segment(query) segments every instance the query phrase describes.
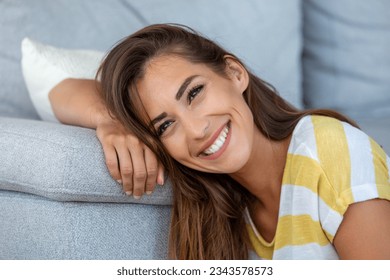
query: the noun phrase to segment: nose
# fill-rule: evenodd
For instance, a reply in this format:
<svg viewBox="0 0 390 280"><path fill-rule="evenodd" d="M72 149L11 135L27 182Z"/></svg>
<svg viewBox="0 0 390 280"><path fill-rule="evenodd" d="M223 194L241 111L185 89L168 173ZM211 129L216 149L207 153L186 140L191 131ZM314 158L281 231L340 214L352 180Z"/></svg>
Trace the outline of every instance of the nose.
<svg viewBox="0 0 390 280"><path fill-rule="evenodd" d="M188 114L184 117L184 121L182 121L183 126L187 136L188 137L195 140L202 139L207 135L207 131L210 125L210 121L205 118L190 114Z"/></svg>

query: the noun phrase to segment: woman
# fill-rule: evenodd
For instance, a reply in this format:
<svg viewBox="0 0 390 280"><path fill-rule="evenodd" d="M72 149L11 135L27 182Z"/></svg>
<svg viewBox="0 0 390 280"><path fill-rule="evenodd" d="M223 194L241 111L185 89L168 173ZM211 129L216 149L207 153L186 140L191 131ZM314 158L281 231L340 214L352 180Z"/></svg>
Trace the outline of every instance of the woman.
<svg viewBox="0 0 390 280"><path fill-rule="evenodd" d="M280 98L272 87L251 73L238 58L188 28L175 25L151 25L120 41L107 55L98 72L99 82L76 80L67 80L57 86L50 95L54 111L60 121L97 128L97 134L104 147L107 163L113 176L123 183L125 191L138 197L144 192L151 193L155 181L163 183L161 163L172 180L174 196L170 237L170 257L178 259L247 259L249 251L255 251L258 257L272 259L304 259L371 258L390 259L390 192L388 160L383 150L363 133L347 118L333 111L319 110L299 111ZM70 97L75 88L85 94Z"/></svg>

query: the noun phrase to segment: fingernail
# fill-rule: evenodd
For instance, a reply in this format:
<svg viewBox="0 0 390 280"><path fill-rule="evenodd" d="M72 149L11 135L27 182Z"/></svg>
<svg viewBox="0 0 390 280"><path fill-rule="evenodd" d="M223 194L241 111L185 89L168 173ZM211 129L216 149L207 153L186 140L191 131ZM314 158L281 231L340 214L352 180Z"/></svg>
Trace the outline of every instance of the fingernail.
<svg viewBox="0 0 390 280"><path fill-rule="evenodd" d="M133 197L138 200L139 198L140 200L141 196L135 195Z"/></svg>
<svg viewBox="0 0 390 280"><path fill-rule="evenodd" d="M160 185L164 185L164 179L160 177L159 179L158 177L157 183Z"/></svg>
<svg viewBox="0 0 390 280"><path fill-rule="evenodd" d="M151 195L152 193L152 191L146 191L147 196L148 195Z"/></svg>
<svg viewBox="0 0 390 280"><path fill-rule="evenodd" d="M120 179L116 181L120 184L122 184L122 180L121 181Z"/></svg>
<svg viewBox="0 0 390 280"><path fill-rule="evenodd" d="M132 195L132 191L126 191L126 193L125 191L126 195L131 196Z"/></svg>

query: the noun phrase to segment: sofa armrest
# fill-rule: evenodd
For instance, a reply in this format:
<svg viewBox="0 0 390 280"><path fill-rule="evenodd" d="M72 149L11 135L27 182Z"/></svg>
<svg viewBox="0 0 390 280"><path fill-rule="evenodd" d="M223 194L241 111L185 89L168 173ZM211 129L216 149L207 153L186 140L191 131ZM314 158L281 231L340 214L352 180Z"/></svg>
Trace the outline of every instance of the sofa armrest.
<svg viewBox="0 0 390 280"><path fill-rule="evenodd" d="M2 149L0 156L0 189L34 194L58 201L112 202L117 203L136 203L162 205L171 205L172 194L169 180L164 186L156 186L154 193L150 195L144 195L141 199L137 200L124 194L121 187L110 175L106 166L102 149L94 130L78 127L40 121L0 117L0 145Z"/></svg>

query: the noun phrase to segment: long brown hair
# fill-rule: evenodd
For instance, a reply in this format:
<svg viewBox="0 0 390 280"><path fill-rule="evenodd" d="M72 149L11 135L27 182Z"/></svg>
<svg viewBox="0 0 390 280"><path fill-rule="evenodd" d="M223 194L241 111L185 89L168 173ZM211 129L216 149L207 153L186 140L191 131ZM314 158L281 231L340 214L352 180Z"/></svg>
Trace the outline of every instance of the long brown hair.
<svg viewBox="0 0 390 280"><path fill-rule="evenodd" d="M100 67L97 76L101 83L102 98L111 114L143 141L158 157L172 180L173 194L173 202L169 246L169 257L176 259L246 259L248 255L248 240L243 213L244 209L253 198L249 192L226 174L208 174L191 169L174 160L167 152L156 133L145 120L145 113L138 99L136 82L143 77L148 63L151 59L163 54L175 54L194 63L203 63L218 74L226 77L226 54L244 65L238 58L186 26L167 24L159 24L146 27L120 41L107 55ZM274 88L248 71L250 80L244 97L254 116L254 121L259 130L270 139L278 141L290 136L298 121L305 115L316 114L334 117L352 123L349 119L333 111L323 110L311 110L299 111L279 96Z"/></svg>

